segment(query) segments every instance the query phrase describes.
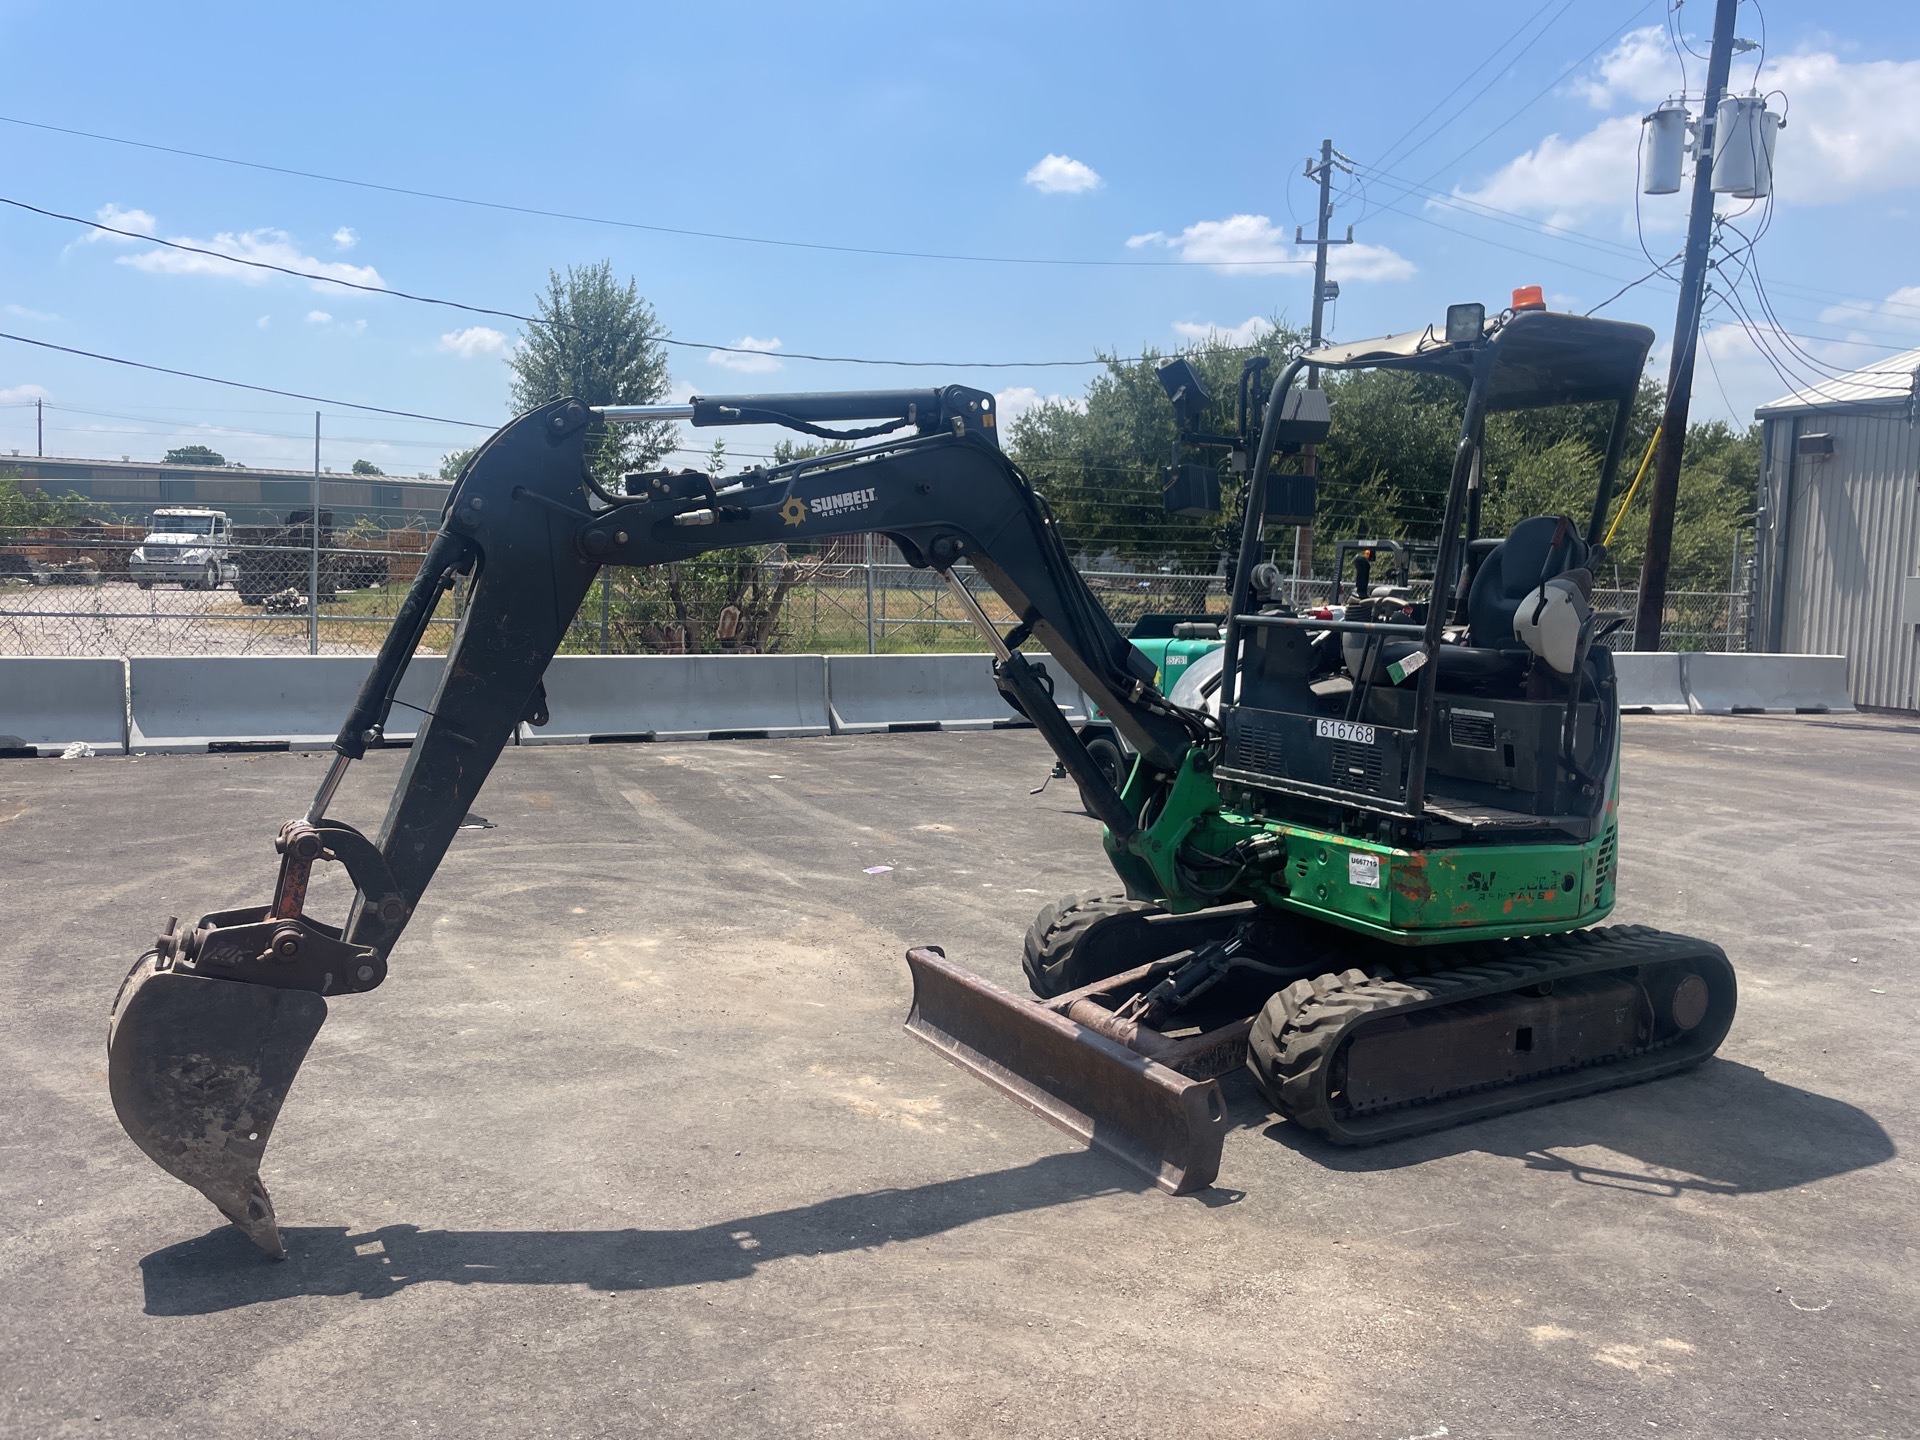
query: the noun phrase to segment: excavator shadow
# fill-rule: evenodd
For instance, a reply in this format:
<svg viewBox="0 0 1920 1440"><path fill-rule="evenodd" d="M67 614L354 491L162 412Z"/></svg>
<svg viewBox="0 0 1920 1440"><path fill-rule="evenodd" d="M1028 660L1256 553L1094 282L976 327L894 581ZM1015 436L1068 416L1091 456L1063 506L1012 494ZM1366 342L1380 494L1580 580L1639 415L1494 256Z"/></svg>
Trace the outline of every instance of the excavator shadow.
<svg viewBox="0 0 1920 1440"><path fill-rule="evenodd" d="M598 1291L664 1289L747 1278L764 1262L794 1256L858 1251L918 1240L980 1220L1056 1207L1108 1195L1155 1192L1151 1182L1093 1152L1078 1151L1045 1157L1026 1165L909 1188L872 1191L684 1230L480 1231L433 1230L402 1223L358 1232L342 1227L286 1227L286 1262L269 1261L232 1225L151 1253L142 1260L147 1315L200 1315L303 1296L347 1296L378 1300L427 1281L456 1284L579 1285ZM1191 1199L1217 1207L1240 1197L1217 1188Z"/></svg>
<svg viewBox="0 0 1920 1440"><path fill-rule="evenodd" d="M1469 1151L1509 1156L1530 1170L1562 1173L1577 1182L1669 1199L1685 1193L1739 1195L1787 1189L1883 1163L1897 1154L1893 1140L1874 1117L1850 1104L1770 1079L1754 1067L1717 1058L1681 1075L1363 1149L1338 1148L1286 1121L1267 1126L1267 1136L1330 1169L1354 1174L1394 1170ZM1638 1163L1638 1169L1579 1155L1592 1147Z"/></svg>

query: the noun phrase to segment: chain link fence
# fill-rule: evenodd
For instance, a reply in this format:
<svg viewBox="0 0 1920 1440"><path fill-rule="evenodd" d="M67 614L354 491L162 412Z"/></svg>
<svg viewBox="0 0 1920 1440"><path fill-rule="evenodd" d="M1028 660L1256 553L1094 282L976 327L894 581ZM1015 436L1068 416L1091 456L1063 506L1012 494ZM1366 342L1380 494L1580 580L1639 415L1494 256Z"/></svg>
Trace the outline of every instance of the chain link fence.
<svg viewBox="0 0 1920 1440"><path fill-rule="evenodd" d="M316 551L310 534L236 535L221 553L162 574L138 527L87 526L0 529L0 654L52 656L371 654L380 645L430 538L421 528L327 534ZM645 570L603 570L561 645L562 653L885 653L983 650L983 642L940 576L902 564L776 553L769 559L721 556ZM1221 576L1088 568L1081 574L1122 631L1146 613L1224 614L1227 585ZM1744 650L1747 598L1736 592L1682 592L1669 595L1663 642L1670 650ZM423 650L446 651L466 600L464 580L445 597L423 640ZM1600 590L1594 607L1626 616L1627 626L1612 637L1615 649L1631 649L1636 596L1631 590ZM1302 609L1332 602L1331 580L1282 581L1281 598ZM957 570L992 620L1009 627L1016 619L984 583L962 566ZM1416 577L1416 600L1431 587ZM319 573L317 605L309 580Z"/></svg>

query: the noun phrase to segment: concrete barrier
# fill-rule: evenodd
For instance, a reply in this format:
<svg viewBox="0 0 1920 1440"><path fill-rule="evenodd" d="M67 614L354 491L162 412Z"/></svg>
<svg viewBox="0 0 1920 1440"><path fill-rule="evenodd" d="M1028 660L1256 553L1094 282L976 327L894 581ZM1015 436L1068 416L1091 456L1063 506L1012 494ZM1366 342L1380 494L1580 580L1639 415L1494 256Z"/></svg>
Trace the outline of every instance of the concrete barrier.
<svg viewBox="0 0 1920 1440"><path fill-rule="evenodd" d="M371 658L318 656L271 657L203 656L199 657L137 657L126 662L132 748L137 751L173 753L262 748L308 750L329 748L371 667ZM411 661L386 731L389 740L411 740L438 684L445 657L422 655Z"/></svg>
<svg viewBox="0 0 1920 1440"><path fill-rule="evenodd" d="M745 656L571 656L555 658L544 676L551 722L543 728L522 727L524 743L535 744L726 738L776 738L828 734L827 657L817 655Z"/></svg>
<svg viewBox="0 0 1920 1440"><path fill-rule="evenodd" d="M23 748L56 753L77 740L104 752L125 753L127 737L125 661L117 658L68 658L0 657L0 737L19 739Z"/></svg>
<svg viewBox="0 0 1920 1440"><path fill-rule="evenodd" d="M1683 672L1688 695L1695 711L1713 714L1754 713L1822 713L1854 711L1848 688L1848 666L1846 656L1745 653L1693 652L1683 655Z"/></svg>
<svg viewBox="0 0 1920 1440"><path fill-rule="evenodd" d="M837 655L828 657L828 694L834 734L924 730L970 730L1013 727L1025 724L1002 696L993 677L990 655L919 653L890 655ZM1041 660L1055 683L1056 703L1075 722L1085 718L1085 701L1077 687L1058 665Z"/></svg>
<svg viewBox="0 0 1920 1440"><path fill-rule="evenodd" d="M1616 652L1613 657L1618 683L1618 700L1621 711L1660 714L1686 714L1692 711L1684 684L1681 655L1673 652L1638 653L1634 652Z"/></svg>

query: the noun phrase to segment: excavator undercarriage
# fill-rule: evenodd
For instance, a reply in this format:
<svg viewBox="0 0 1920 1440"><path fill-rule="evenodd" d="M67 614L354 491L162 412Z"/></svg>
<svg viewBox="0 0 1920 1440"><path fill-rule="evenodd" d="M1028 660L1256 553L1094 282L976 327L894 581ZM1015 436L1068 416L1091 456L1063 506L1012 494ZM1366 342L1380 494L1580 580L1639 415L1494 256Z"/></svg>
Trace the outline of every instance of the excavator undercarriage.
<svg viewBox="0 0 1920 1440"><path fill-rule="evenodd" d="M1295 358L1260 399L1261 359L1242 371L1236 436L1197 429L1210 398L1191 369L1162 370L1179 422L1168 494L1186 506L1220 488L1178 455L1182 444L1230 446L1245 484L1223 646L1163 694L1153 662L1124 639L1078 573L1046 502L999 445L993 396L968 389L704 398L682 406L596 407L563 398L513 420L470 458L305 814L279 829L280 874L269 904L171 923L122 984L109 1027L109 1087L124 1128L154 1161L201 1192L269 1254L282 1249L259 1164L294 1078L334 999L375 989L473 800L517 727L547 723L543 675L602 565L659 565L726 548L876 531L947 583L990 647L1001 692L1043 735L1097 820L1122 891L1073 897L1040 912L1023 955L1034 999L1008 994L927 945L910 950L911 1032L1001 1091L1177 1194L1213 1183L1229 1118L1220 1080L1245 1068L1279 1113L1339 1144L1373 1143L1671 1073L1711 1055L1732 1023L1736 981L1718 946L1636 926L1599 927L1613 908L1618 842L1618 705L1605 624L1587 603L1624 430L1651 332L1610 321L1457 307L1446 328ZM1454 378L1465 390L1462 432L1427 594L1358 577L1346 605L1305 611L1287 602L1265 553L1267 522L1298 510L1311 485L1270 503L1283 459L1328 434L1324 392L1295 384L1306 367L1407 369ZM1534 516L1500 539L1479 537L1482 423L1493 410L1591 402L1616 408L1590 521ZM844 435L874 444L738 475L724 484L696 471L634 475L614 494L591 479L586 447L603 425L662 419L701 425L875 423ZM327 816L346 767L379 742L401 678L444 592L468 575L466 613L377 835ZM1105 716L1129 773L1090 753L1054 701L1052 677L1022 652L1035 643ZM305 913L313 865L340 863L356 894L338 926ZM1015 622L996 626L955 571L963 560L999 594Z"/></svg>

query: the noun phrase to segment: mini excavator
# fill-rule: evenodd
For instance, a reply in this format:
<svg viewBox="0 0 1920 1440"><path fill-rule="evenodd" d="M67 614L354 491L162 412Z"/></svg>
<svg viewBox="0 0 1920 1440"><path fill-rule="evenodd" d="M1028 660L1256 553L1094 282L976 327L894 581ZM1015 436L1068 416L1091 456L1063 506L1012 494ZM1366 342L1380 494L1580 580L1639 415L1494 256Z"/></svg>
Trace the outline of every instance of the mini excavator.
<svg viewBox="0 0 1920 1440"><path fill-rule="evenodd" d="M1127 642L1077 572L1046 501L999 444L994 397L971 388L694 398L689 404L595 407L563 398L518 416L484 443L453 484L440 527L333 748L332 762L307 812L278 830L279 874L269 903L170 924L122 985L109 1023L109 1089L126 1132L158 1165L199 1190L269 1255L283 1251L259 1164L290 1086L334 999L374 991L471 804L516 728L547 721L543 675L602 566L682 562L710 550L875 531L946 582L992 650L998 687L1048 742L1100 822L1118 888L1047 905L1025 937L1029 999L988 984L931 946L912 949L909 1030L982 1079L1175 1194L1212 1184L1228 1119L1219 1079L1244 1065L1273 1109L1337 1144L1369 1144L1674 1073L1715 1052L1737 1003L1733 971L1717 945L1639 926L1600 927L1615 903L1620 724L1608 618L1590 607L1605 520L1651 331L1635 325L1554 313L1532 304L1487 317L1481 305L1451 307L1445 326L1298 356L1262 391L1259 358L1241 376L1237 435L1196 431L1209 398L1191 369L1163 371L1181 434L1165 479L1169 510L1218 508L1219 471L1181 460L1182 445L1231 449L1243 510L1222 643L1162 694L1151 661ZM1340 611L1296 611L1264 553L1268 524L1310 514L1312 479L1291 458L1329 433L1328 392L1300 382L1309 370L1392 369L1456 381L1465 399L1429 586L1359 581ZM1494 412L1592 404L1612 407L1611 431L1588 516L1537 515L1499 537L1480 535L1483 428ZM593 481L585 457L604 426L666 419L702 426L775 425L873 443L718 480L689 470L631 475L618 495ZM470 576L466 613L376 839L327 814L346 767L379 742L398 686L442 594ZM1071 728L1028 644L1041 646L1123 738L1128 764L1120 782ZM357 892L338 926L305 912L315 863L340 864ZM1015 619L1001 629L954 571L963 562L992 586Z"/></svg>

